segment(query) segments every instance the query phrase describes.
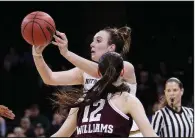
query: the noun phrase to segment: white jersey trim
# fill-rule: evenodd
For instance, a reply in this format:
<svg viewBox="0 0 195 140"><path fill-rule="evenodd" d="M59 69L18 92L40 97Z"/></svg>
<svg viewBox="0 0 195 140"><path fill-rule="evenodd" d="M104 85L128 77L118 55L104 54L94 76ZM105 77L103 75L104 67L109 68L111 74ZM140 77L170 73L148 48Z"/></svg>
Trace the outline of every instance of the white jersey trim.
<svg viewBox="0 0 195 140"><path fill-rule="evenodd" d="M111 102L110 97L112 95L108 95L108 102L110 106L111 106L114 111L115 111L123 117L128 120L129 120L129 117L121 111Z"/></svg>

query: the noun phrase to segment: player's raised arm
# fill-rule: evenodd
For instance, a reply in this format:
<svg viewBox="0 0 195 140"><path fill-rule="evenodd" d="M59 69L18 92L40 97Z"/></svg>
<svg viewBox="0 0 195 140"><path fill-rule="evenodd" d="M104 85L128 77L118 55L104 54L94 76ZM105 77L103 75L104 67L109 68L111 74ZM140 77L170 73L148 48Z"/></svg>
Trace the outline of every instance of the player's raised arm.
<svg viewBox="0 0 195 140"><path fill-rule="evenodd" d="M2 116L10 119L14 119L15 118L15 114L9 109L7 109L9 108L3 105L0 105L0 116Z"/></svg>
<svg viewBox="0 0 195 140"><path fill-rule="evenodd" d="M99 78L98 73L98 65L97 63L86 59L79 56L72 52L68 50L68 42L67 38L65 34L58 31L56 31L56 33L58 36L54 35L55 41L56 42L52 41L52 43L55 45L59 47L60 51L60 52L62 55L63 56L70 62L74 65L90 75L94 77ZM59 35L61 37L58 37Z"/></svg>
<svg viewBox="0 0 195 140"><path fill-rule="evenodd" d="M78 68L76 67L72 69L65 71L53 72L48 66L45 62L42 56L39 56L33 55L34 61L37 69L39 73L45 84L52 85L76 85L83 84L83 82L82 71Z"/></svg>
<svg viewBox="0 0 195 140"><path fill-rule="evenodd" d="M103 46L107 49L103 49L105 51L102 51L102 45L101 42L99 44L95 42L98 42L98 38L103 38L101 39L99 40L103 40L103 39L104 34L102 33L103 31L96 35L94 40L91 44L91 52L92 58L95 62L88 60L79 56L72 52L68 50L68 42L67 38L65 34L58 31L56 31L56 34L58 35L54 35L55 41L52 41L52 45L53 44L59 47L60 53L70 62L74 65L79 68L83 71L94 77L99 78L98 71L98 65L99 64L95 63L99 61L99 57L103 54L110 51L115 51L115 47L119 47L114 44L113 44L107 47L105 46ZM131 63L124 61L124 78L127 82L135 84L136 82L135 74L133 65Z"/></svg>
<svg viewBox="0 0 195 140"><path fill-rule="evenodd" d="M35 64L38 71L40 75L44 82L45 83L49 85L76 85L81 84L83 83L82 74L81 70L77 68L72 69L67 71L53 72L48 66L45 62L43 58L42 53L45 48L51 41L56 30L55 27L55 23L51 16L48 14L44 12L38 11L36 11L29 14L24 18L22 22L21 29L22 35L25 41L32 45L32 52ZM35 18L38 17L40 18Z"/></svg>

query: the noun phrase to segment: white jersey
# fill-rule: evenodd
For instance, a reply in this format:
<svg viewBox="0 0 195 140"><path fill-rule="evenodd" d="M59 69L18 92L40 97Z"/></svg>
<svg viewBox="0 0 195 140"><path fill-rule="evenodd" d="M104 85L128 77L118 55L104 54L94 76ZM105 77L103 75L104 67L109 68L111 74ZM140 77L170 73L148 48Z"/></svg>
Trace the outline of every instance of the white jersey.
<svg viewBox="0 0 195 140"><path fill-rule="evenodd" d="M85 92L92 88L99 79L97 78L95 78L91 76L86 73L83 73L84 86L84 90L83 88L84 92Z"/></svg>
<svg viewBox="0 0 195 140"><path fill-rule="evenodd" d="M83 73L84 85L84 91L86 91L92 88L95 83L100 79L96 78L95 78L91 76L86 73ZM131 84L127 83L125 84L129 85L130 89L130 94L136 95L136 90L137 86L136 88L137 84Z"/></svg>

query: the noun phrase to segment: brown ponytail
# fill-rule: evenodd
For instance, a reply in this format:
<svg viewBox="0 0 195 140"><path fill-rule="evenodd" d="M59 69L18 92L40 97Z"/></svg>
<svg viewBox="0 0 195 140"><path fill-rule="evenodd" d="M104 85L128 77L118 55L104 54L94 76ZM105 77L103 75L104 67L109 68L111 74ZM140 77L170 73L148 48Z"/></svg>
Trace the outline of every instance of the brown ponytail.
<svg viewBox="0 0 195 140"><path fill-rule="evenodd" d="M122 93L122 91L129 91L129 86L125 85L124 83L118 86L114 86L113 83L114 82L119 78L121 72L124 67L123 62L123 58L118 53L114 52L110 52L106 53L100 58L98 66L100 71L103 76L102 77L91 89L84 93L82 90L74 89L70 89L60 90L56 93L54 95L56 99L52 100L53 101L53 105L62 111L65 110L72 108L78 107L82 107L90 104L102 98L106 99L106 98L109 93L114 94L118 92Z"/></svg>
<svg viewBox="0 0 195 140"><path fill-rule="evenodd" d="M120 34L124 42L124 46L122 50L122 54L125 54L129 52L131 41L131 28L126 26L122 27L118 29L119 36Z"/></svg>
<svg viewBox="0 0 195 140"><path fill-rule="evenodd" d="M122 27L117 29L118 28L112 28L108 27L103 30L107 32L111 35L110 36L108 43L109 45L114 44L115 44L116 48L115 49L116 52L122 54L120 55L124 56L129 52L131 41L131 28L126 26Z"/></svg>

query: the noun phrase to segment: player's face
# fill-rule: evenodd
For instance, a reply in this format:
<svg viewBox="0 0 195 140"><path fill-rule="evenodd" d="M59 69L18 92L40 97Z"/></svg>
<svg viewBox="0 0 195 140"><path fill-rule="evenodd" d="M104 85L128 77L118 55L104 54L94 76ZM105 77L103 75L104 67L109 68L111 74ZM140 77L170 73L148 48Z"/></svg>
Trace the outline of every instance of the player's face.
<svg viewBox="0 0 195 140"><path fill-rule="evenodd" d="M181 98L183 94L183 89L180 89L179 85L177 84L179 83L173 82L168 82L165 86L165 93L166 99L169 105L171 105L171 99L175 99L174 100L173 104L176 104L181 103Z"/></svg>
<svg viewBox="0 0 195 140"><path fill-rule="evenodd" d="M108 45L109 35L109 33L105 31L100 31L97 33L96 34L93 39L93 41L90 45L91 49L91 59L95 61L99 61L99 58L105 53L109 51L110 51L110 45Z"/></svg>

